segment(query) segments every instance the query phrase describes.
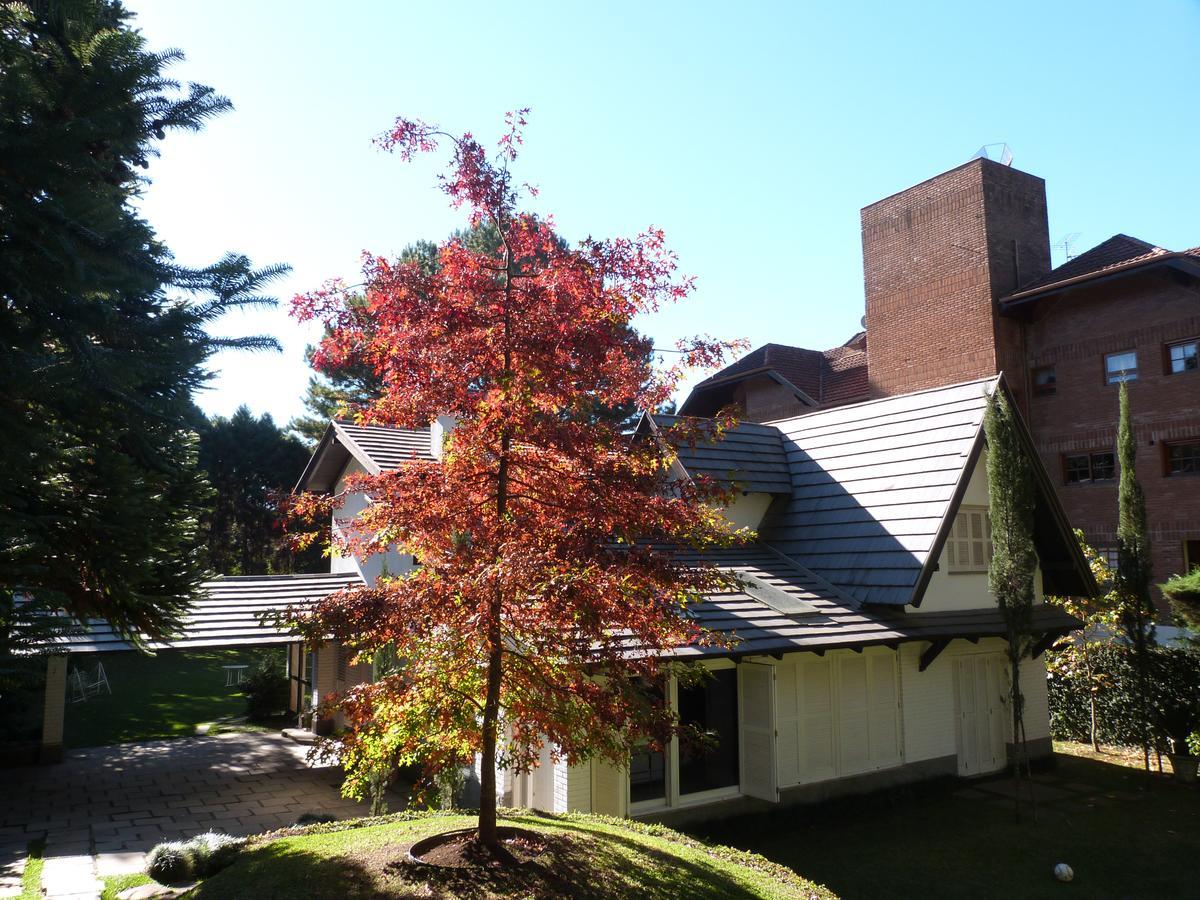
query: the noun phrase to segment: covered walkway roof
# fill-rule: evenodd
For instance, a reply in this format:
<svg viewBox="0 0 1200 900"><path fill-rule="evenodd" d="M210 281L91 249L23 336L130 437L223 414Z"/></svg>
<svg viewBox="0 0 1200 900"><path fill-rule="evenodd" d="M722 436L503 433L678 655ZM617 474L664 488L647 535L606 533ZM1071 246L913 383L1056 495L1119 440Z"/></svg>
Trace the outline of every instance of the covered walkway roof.
<svg viewBox="0 0 1200 900"><path fill-rule="evenodd" d="M273 622L274 615L291 607L300 610L310 607L322 598L340 589L364 584L357 572L298 575L244 576L225 576L202 584L201 594L185 616L181 633L169 640L159 641L144 640L144 645L152 649L187 649L271 645L295 641L297 636ZM97 619L64 633L55 640L55 649L72 653L108 652L134 649L134 644L114 630L107 622Z"/></svg>

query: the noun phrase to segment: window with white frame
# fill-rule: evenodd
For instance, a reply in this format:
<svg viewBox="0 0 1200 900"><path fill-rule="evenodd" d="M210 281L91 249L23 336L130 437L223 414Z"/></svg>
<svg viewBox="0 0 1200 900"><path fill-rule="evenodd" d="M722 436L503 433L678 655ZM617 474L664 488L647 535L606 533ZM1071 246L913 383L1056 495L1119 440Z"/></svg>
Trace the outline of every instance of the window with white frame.
<svg viewBox="0 0 1200 900"><path fill-rule="evenodd" d="M641 747L631 755L629 770L629 802L632 813L647 812L657 808L671 807L737 793L740 779L739 754L738 672L733 665L711 668L705 676L693 684L680 685L673 678L668 688L668 697L682 724L693 732L694 740L674 739L661 749Z"/></svg>
<svg viewBox="0 0 1200 900"><path fill-rule="evenodd" d="M948 571L954 573L987 572L992 555L990 523L986 507L962 507L956 515L951 533L946 544L946 555Z"/></svg>

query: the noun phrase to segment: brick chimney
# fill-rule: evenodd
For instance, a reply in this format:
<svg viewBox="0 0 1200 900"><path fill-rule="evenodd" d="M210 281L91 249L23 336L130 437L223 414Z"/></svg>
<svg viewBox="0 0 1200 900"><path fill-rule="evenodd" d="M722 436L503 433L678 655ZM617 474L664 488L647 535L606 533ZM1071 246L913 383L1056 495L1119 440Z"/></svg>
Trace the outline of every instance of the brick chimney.
<svg viewBox="0 0 1200 900"><path fill-rule="evenodd" d="M861 213L870 389L873 396L886 396L984 377L1003 370L1017 397L1022 397L1025 375L1019 326L1014 320L997 317L996 301L1022 284L1050 271L1050 253L1044 180L988 159L978 158L864 208Z"/></svg>

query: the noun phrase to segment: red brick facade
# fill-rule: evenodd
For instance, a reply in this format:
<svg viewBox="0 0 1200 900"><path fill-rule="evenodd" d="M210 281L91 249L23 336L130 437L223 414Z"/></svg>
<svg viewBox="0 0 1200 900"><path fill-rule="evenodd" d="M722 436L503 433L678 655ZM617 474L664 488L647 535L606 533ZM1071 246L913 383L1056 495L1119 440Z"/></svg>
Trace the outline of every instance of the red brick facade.
<svg viewBox="0 0 1200 900"><path fill-rule="evenodd" d="M1005 368L1017 388L1024 382L1015 324L998 317L998 301L1023 283L1043 275L1051 269L1044 180L985 159L977 159L864 208L861 215L870 385L873 396L885 396L978 378Z"/></svg>
<svg viewBox="0 0 1200 900"><path fill-rule="evenodd" d="M1166 449L1172 441L1200 440L1200 370L1168 375L1167 344L1200 335L1200 280L1166 268L1131 271L1105 280L1093 279L1009 306L1002 300L1029 284L1052 284L1043 180L986 160L975 160L863 209L862 220L869 376L873 395L884 396L1005 372L1072 523L1097 547L1116 549L1117 479L1067 483L1066 457L1115 451L1118 387L1106 382L1105 354L1130 351L1137 353L1138 374L1129 389L1138 443L1138 475L1146 494L1156 580L1200 564L1200 477L1166 474ZM1038 392L1032 382L1034 368L1053 367L1055 387Z"/></svg>

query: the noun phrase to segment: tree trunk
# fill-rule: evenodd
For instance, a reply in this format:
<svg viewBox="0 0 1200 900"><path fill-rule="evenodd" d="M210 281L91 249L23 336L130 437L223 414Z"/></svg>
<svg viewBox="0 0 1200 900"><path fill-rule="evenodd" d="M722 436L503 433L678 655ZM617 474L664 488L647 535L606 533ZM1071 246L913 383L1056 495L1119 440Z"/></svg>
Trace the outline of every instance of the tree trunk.
<svg viewBox="0 0 1200 900"><path fill-rule="evenodd" d="M1092 665L1088 645L1086 629L1083 635L1082 649L1089 695L1089 709L1090 719L1089 726L1091 743L1094 751L1099 752L1100 748L1098 738L1096 692Z"/></svg>
<svg viewBox="0 0 1200 900"><path fill-rule="evenodd" d="M496 640L488 658L487 685L486 699L483 712L481 766L480 778L481 790L478 829L480 843L494 851L500 850L497 827L496 767L497 755L497 732L499 713L501 673L501 652L499 648L499 630L498 625L494 628Z"/></svg>

